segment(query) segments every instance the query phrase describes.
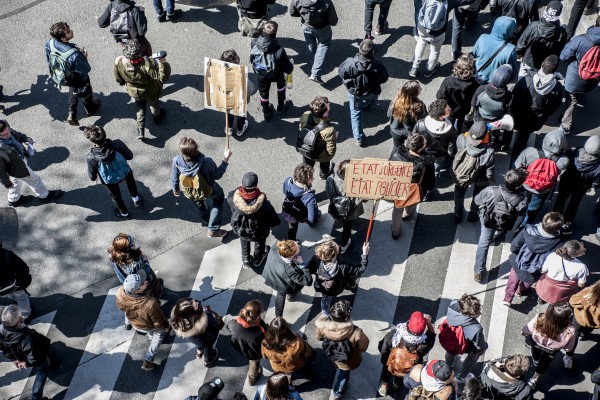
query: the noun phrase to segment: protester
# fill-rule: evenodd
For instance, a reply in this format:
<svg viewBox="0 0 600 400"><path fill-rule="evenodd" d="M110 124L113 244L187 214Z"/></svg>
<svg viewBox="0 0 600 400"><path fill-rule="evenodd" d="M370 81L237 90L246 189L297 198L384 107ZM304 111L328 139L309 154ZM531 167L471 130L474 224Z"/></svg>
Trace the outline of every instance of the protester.
<svg viewBox="0 0 600 400"><path fill-rule="evenodd" d="M147 21L144 7L136 5L134 0L111 0L103 13L98 19L98 24L100 28L106 28L108 27L116 42L123 46L131 39L137 39L142 47L142 52L143 56L150 57L152 53L152 48L146 37L147 29Z"/></svg>
<svg viewBox="0 0 600 400"><path fill-rule="evenodd" d="M528 385L524 375L528 372L529 366L529 360L527 356L521 354L517 354L506 357L501 357L497 359L489 361L485 366L481 374L481 380L486 391L493 398L500 398L514 400L527 400L531 398L532 387Z"/></svg>
<svg viewBox="0 0 600 400"><path fill-rule="evenodd" d="M252 38L256 38L260 36L265 23L268 21L269 6L275 4L275 0L244 0L235 2L239 15L238 26L243 36L248 36Z"/></svg>
<svg viewBox="0 0 600 400"><path fill-rule="evenodd" d="M249 122L247 117L239 115L235 116L231 113L227 112L227 121L228 128L227 135L232 136L233 134L234 119L235 119L236 135L239 137L243 136L246 132L249 126ZM230 63L240 65L240 58L236 51L232 49L223 52L220 58L220 60ZM247 99L249 102L250 95L256 92L256 89L249 76L247 79ZM239 2L236 4L240 4Z"/></svg>
<svg viewBox="0 0 600 400"><path fill-rule="evenodd" d="M423 364L415 365L408 374L404 378L404 386L409 390L408 399L411 395L415 398L423 397L426 398L432 398L440 400L453 400L457 397L453 385L454 374L451 366L442 360L431 360Z"/></svg>
<svg viewBox="0 0 600 400"><path fill-rule="evenodd" d="M255 395L254 400L302 400L302 398L295 388L291 384L288 374L281 372L276 372L269 377L266 383L258 387Z"/></svg>
<svg viewBox="0 0 600 400"><path fill-rule="evenodd" d="M516 44L527 26L531 23L539 20L539 16L540 0L518 0L514 1L506 0L496 0L496 6L501 12L502 16L513 18L516 22L516 25L511 40L512 44Z"/></svg>
<svg viewBox="0 0 600 400"><path fill-rule="evenodd" d="M162 22L169 21L173 22L181 17L183 13L181 9L175 9L175 0L166 0L166 11L163 7L163 0L153 0L154 7L157 15L158 22Z"/></svg>
<svg viewBox="0 0 600 400"><path fill-rule="evenodd" d="M391 5L392 0L365 0L364 17L364 23L365 39L369 39L373 40L374 38L371 33L373 32L372 26L375 8L378 4L379 8L379 13L377 25L374 31L374 35L381 35L388 27L388 23L387 19Z"/></svg>
<svg viewBox="0 0 600 400"><path fill-rule="evenodd" d="M185 400L219 400L219 393L224 389L224 383L221 378L217 377L212 379L208 382L204 383L198 390L197 396L188 396Z"/></svg>
<svg viewBox="0 0 600 400"><path fill-rule="evenodd" d="M235 190L230 192L227 197L228 202L232 211L231 220L232 231L239 236L242 253L242 266L246 268L259 267L264 261L269 253L270 247L265 244L271 228L278 226L281 222L278 215L265 194L258 187L258 176L252 172L247 172L242 179L242 185ZM251 256L251 243L254 242L254 252Z"/></svg>
<svg viewBox="0 0 600 400"><path fill-rule="evenodd" d="M416 78L419 73L420 64L424 54L425 49L429 44L429 57L424 75L425 77L429 78L438 71L441 65L438 61L440 50L443 44L447 27L448 11L448 0L424 0L418 15L417 24L415 28L414 35L416 41L416 45L412 62L412 66L408 73L411 78Z"/></svg>
<svg viewBox="0 0 600 400"><path fill-rule="evenodd" d="M284 202L282 208L282 218L288 222L288 240L296 240L299 223L306 223L311 227L315 226L319 219L321 214L318 208L314 189L312 187L314 170L312 166L302 163L294 169L293 177L287 177L283 185L283 192L285 196Z"/></svg>
<svg viewBox="0 0 600 400"><path fill-rule="evenodd" d="M394 149L403 143L412 132L417 121L427 117L427 109L425 104L419 98L422 88L418 81L414 80L410 80L404 83L404 84L396 95L394 99L390 104L387 115L390 120L390 133L392 137Z"/></svg>
<svg viewBox="0 0 600 400"><path fill-rule="evenodd" d="M481 84L486 84L491 78L493 73L502 65L507 64L511 66L513 73L517 70L516 59L516 47L508 41L514 32L516 21L512 18L501 16L495 20L491 34L482 34L473 47L472 53L476 60L475 62L477 73L477 77Z"/></svg>
<svg viewBox="0 0 600 400"><path fill-rule="evenodd" d="M25 322L29 320L32 313L29 294L26 289L32 283L32 278L28 264L12 251L2 247L2 242L0 242L0 296L16 303L19 311Z"/></svg>
<svg viewBox="0 0 600 400"><path fill-rule="evenodd" d="M472 28L475 26L480 10L486 7L486 1L482 0L474 0L476 1L456 2L456 6L451 7L454 11L452 22L452 28L451 47L453 60L456 61L463 55L462 50L463 41L462 40L462 30ZM458 3L466 3L460 5Z"/></svg>
<svg viewBox="0 0 600 400"><path fill-rule="evenodd" d="M286 320L281 317L276 317L271 322L265 334L261 347L262 356L270 361L273 372L283 372L287 374L300 371L304 367L314 358L314 350L310 345L295 333L291 329Z"/></svg>

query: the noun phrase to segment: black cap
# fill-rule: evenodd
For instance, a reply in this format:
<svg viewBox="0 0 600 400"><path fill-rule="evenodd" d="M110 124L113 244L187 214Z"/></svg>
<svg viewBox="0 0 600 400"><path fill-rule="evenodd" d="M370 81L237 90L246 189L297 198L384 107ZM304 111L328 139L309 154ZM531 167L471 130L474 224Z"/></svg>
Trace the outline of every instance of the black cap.
<svg viewBox="0 0 600 400"><path fill-rule="evenodd" d="M217 400L219 393L224 389L224 383L221 378L217 377L204 384L199 388L198 393L198 400Z"/></svg>
<svg viewBox="0 0 600 400"><path fill-rule="evenodd" d="M242 186L246 189L251 189L255 188L258 184L258 177L255 173L251 172L247 172L244 176L242 180Z"/></svg>
<svg viewBox="0 0 600 400"><path fill-rule="evenodd" d="M487 127L487 123L483 121L475 121L469 131L467 132L466 137L467 141L474 146L479 145L484 139L488 131Z"/></svg>

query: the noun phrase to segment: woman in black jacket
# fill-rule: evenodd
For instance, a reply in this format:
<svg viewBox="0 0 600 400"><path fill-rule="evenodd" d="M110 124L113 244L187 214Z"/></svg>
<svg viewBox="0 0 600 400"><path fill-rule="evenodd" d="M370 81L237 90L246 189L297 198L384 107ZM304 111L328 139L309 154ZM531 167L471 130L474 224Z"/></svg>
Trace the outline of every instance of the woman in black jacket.
<svg viewBox="0 0 600 400"><path fill-rule="evenodd" d="M231 333L230 341L232 346L245 357L249 360L248 380L249 384L253 386L262 373L262 368L260 367L261 351L261 344L268 326L262 319L263 305L259 300L251 300L241 309L237 318L230 320L227 324L227 328Z"/></svg>
<svg viewBox="0 0 600 400"><path fill-rule="evenodd" d="M329 317L332 299L344 291L349 282L357 278L366 270L368 262L369 243L365 242L362 247L361 265L354 265L341 261L339 258L341 247L332 240L328 240L321 244L315 248L315 254L308 263L308 268L311 273L316 275L314 282L315 291L322 293L321 303L322 315Z"/></svg>
<svg viewBox="0 0 600 400"><path fill-rule="evenodd" d="M413 162L413 170L412 183L420 183L422 191L425 195L422 201L426 201L427 193L435 187L434 157L431 155L421 155L427 146L427 142L423 136L419 134L411 134L406 140L406 145L400 145L393 150L389 161ZM416 209L416 205L404 208L398 208L394 207L392 214L392 237L395 241L399 238L401 230L401 220L410 218Z"/></svg>
<svg viewBox="0 0 600 400"><path fill-rule="evenodd" d="M421 92L421 86L417 80L408 80L402 87L394 99L391 103L387 113L388 118L390 118L390 133L392 137L394 148L403 143L407 137L413 130L414 126L418 120L425 118L427 114L427 110L425 105L418 97Z"/></svg>

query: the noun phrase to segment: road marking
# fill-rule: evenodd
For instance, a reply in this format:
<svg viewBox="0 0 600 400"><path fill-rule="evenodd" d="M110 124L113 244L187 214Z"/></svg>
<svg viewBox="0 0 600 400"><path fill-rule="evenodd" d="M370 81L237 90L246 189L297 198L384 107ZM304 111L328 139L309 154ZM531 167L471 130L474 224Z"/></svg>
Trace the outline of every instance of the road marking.
<svg viewBox="0 0 600 400"><path fill-rule="evenodd" d="M509 308L502 304L506 285L508 280L508 276L511 268L508 259L510 252L510 243L503 243L501 257L494 295L490 321L490 327L487 338L488 348L485 355L485 359L494 359L503 355L503 348Z"/></svg>

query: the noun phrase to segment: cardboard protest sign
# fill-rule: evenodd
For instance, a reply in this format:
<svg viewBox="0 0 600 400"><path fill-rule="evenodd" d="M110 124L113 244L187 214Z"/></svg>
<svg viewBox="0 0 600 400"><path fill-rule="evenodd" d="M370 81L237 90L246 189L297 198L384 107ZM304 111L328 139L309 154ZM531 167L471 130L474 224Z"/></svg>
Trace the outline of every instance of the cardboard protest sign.
<svg viewBox="0 0 600 400"><path fill-rule="evenodd" d="M367 159L358 160L351 160L345 171L344 188L346 196L356 198L377 200L381 199L390 200L404 200L408 198L409 194L409 187L412 179L413 171L413 163L409 162L390 161L383 159Z"/></svg>
<svg viewBox="0 0 600 400"><path fill-rule="evenodd" d="M215 59L205 57L204 62L204 99L206 108L222 112L228 112L237 116L246 116L247 108L247 67Z"/></svg>

